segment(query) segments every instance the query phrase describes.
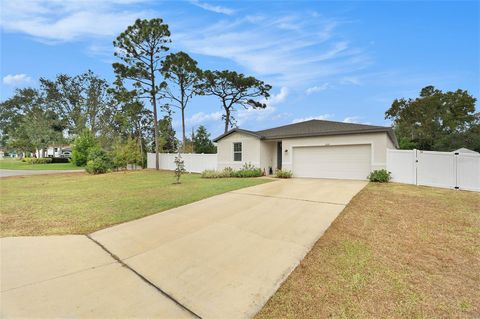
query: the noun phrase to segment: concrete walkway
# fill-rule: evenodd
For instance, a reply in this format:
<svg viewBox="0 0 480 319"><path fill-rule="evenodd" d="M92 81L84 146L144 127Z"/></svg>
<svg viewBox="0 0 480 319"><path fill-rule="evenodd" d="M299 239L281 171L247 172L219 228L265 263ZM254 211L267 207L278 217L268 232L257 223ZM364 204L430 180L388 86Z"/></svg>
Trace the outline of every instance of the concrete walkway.
<svg viewBox="0 0 480 319"><path fill-rule="evenodd" d="M83 170L18 170L0 169L0 178L4 177L19 176L41 175L50 174L71 173L81 173L85 171Z"/></svg>
<svg viewBox="0 0 480 319"><path fill-rule="evenodd" d="M365 186L367 182L331 180L294 179L274 182L231 192L97 232L88 236L66 236L11 238L1 238L1 315L5 317L31 316L46 317L91 317L226 318L250 318L259 310L301 260L353 196Z"/></svg>

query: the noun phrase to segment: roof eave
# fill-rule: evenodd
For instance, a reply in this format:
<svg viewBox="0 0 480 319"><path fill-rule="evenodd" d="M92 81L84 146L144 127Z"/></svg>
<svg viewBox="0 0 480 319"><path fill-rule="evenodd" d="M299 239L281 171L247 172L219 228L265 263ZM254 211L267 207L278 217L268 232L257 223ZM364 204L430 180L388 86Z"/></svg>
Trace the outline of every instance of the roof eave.
<svg viewBox="0 0 480 319"><path fill-rule="evenodd" d="M254 133L254 132L237 128L234 128L223 134L214 139L213 142L215 142L215 143L233 133L242 133L257 137L257 138L262 139L263 139L263 137L259 135Z"/></svg>
<svg viewBox="0 0 480 319"><path fill-rule="evenodd" d="M315 133L303 133L297 134L281 135L277 135L267 136L263 139L268 140L280 139L293 138L307 137L326 136L343 135L356 134L379 133L383 132L388 134L392 140L393 143L397 145L395 137L391 128L376 128L374 129L362 130L338 131L321 132Z"/></svg>

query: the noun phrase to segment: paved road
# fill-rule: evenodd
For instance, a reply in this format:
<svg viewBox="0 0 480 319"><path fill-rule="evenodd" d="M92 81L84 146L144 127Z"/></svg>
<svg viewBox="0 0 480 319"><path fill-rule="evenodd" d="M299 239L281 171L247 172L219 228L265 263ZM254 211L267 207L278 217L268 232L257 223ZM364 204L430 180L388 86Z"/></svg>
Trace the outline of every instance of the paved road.
<svg viewBox="0 0 480 319"><path fill-rule="evenodd" d="M4 177L19 176L39 175L48 174L72 173L83 172L83 170L16 170L0 169L0 178Z"/></svg>
<svg viewBox="0 0 480 319"><path fill-rule="evenodd" d="M109 317L208 318L250 318L259 310L302 259L354 195L365 186L367 182L334 180L292 179L279 181L226 193L161 213L96 232L88 236L65 236L6 238L1 239L2 316L7 317Z"/></svg>

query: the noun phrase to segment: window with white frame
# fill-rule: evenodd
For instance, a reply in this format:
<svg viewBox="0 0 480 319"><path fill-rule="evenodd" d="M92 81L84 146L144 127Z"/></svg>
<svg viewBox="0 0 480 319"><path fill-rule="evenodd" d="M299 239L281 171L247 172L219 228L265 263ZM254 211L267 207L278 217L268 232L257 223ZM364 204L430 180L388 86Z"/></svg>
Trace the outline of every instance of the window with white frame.
<svg viewBox="0 0 480 319"><path fill-rule="evenodd" d="M242 143L240 142L236 142L234 143L233 144L233 155L234 161L242 161Z"/></svg>

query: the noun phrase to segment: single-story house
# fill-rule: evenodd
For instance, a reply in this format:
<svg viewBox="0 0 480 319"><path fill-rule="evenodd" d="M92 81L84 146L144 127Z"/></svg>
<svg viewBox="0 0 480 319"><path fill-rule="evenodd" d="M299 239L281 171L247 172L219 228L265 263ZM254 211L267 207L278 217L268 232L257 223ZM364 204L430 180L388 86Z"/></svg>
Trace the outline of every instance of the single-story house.
<svg viewBox="0 0 480 319"><path fill-rule="evenodd" d="M268 174L278 169L292 171L295 177L329 178L348 179L366 179L368 174L373 170L386 168L387 149L393 149L398 148L397 140L391 127L378 126L320 120L311 120L259 131L251 131L238 128L233 129L215 139L218 151L218 170L228 167L239 169L246 163L259 167Z"/></svg>
<svg viewBox="0 0 480 319"><path fill-rule="evenodd" d="M35 155L37 157L44 157L63 158L69 158L71 155L72 150L70 146L68 145L53 145L47 147L43 149L36 150Z"/></svg>

